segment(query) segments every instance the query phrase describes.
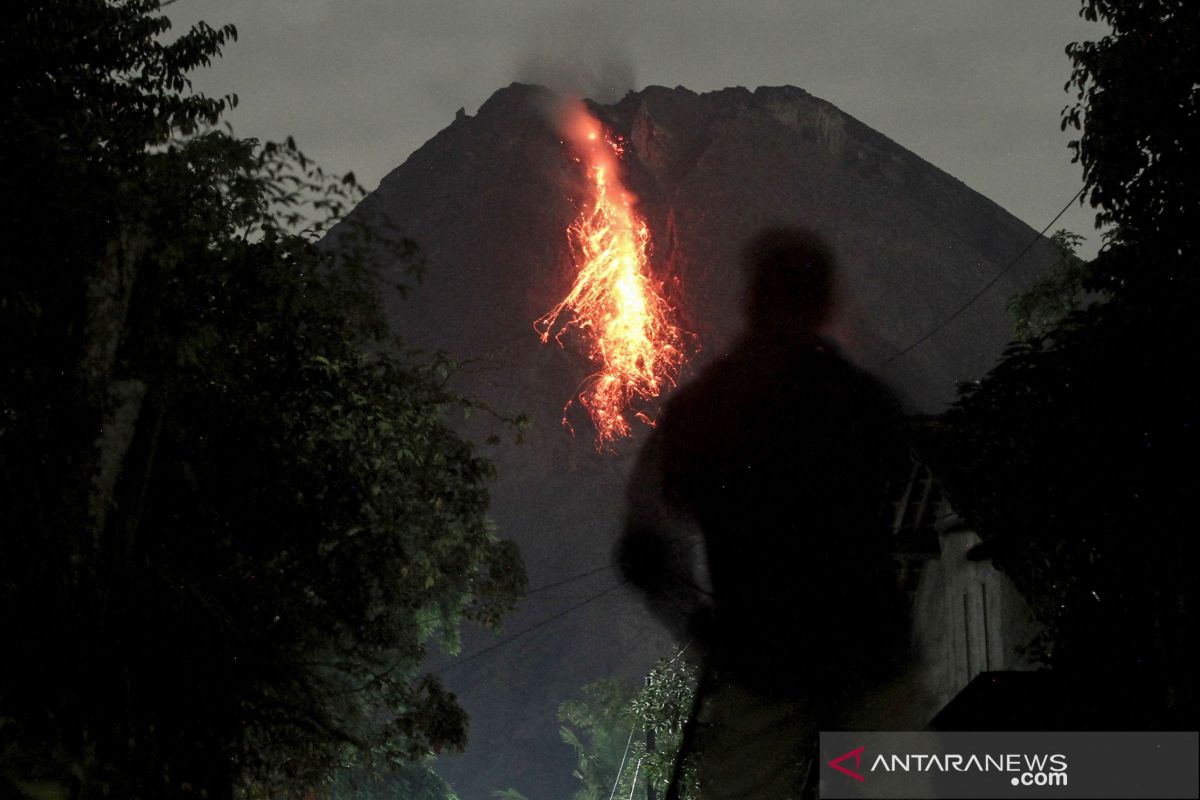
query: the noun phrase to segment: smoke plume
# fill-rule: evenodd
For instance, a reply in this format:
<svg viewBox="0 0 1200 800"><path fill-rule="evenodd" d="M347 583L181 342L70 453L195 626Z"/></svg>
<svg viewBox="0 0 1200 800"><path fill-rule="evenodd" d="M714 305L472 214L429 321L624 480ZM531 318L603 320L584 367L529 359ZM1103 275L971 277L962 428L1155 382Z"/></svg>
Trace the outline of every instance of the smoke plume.
<svg viewBox="0 0 1200 800"><path fill-rule="evenodd" d="M601 103L613 103L635 88L635 71L624 43L629 38L612 14L593 6L575 5L556 12L538 15L536 25L532 27L524 55L516 65L516 79L521 82L543 85L560 95L586 97Z"/></svg>

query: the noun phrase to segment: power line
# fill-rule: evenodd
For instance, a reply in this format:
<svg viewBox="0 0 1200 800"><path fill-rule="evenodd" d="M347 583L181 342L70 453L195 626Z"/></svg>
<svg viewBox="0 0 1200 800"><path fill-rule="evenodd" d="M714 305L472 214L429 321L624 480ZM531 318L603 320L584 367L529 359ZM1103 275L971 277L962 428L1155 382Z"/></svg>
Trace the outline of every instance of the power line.
<svg viewBox="0 0 1200 800"><path fill-rule="evenodd" d="M690 647L694 640L694 639L689 639L687 643L668 661L668 665L672 664L682 656Z"/></svg>
<svg viewBox="0 0 1200 800"><path fill-rule="evenodd" d="M637 784L637 779L640 772L640 767L645 756L643 755L638 761L635 768L635 771L631 785L631 792L630 790L629 800L632 800Z"/></svg>
<svg viewBox="0 0 1200 800"><path fill-rule="evenodd" d="M981 297L1029 251L1077 200L1085 190L1087 186L1081 186L1057 214L1026 244L1024 248L975 293L946 318L925 334L879 364L877 368L885 367L931 338L939 331L955 319ZM528 590L526 590L525 598L582 579L610 569L617 565L614 561ZM590 602L594 597L583 602Z"/></svg>
<svg viewBox="0 0 1200 800"><path fill-rule="evenodd" d="M535 594L573 582L611 569L616 566L616 562L611 561L605 564L568 577L535 587L526 591L523 597L528 597Z"/></svg>
<svg viewBox="0 0 1200 800"><path fill-rule="evenodd" d="M436 671L440 675L458 666L467 663L490 653L587 605L628 583L630 579L625 579L593 595L589 596L577 603L505 639L483 648ZM527 591L525 597L567 584L614 568L617 564L616 560L536 587ZM671 554L678 555L703 543L703 539L695 537L676 548ZM671 664L680 657L691 645L691 640L671 659ZM947 517L954 516L954 511L934 518L935 522Z"/></svg>
<svg viewBox="0 0 1200 800"><path fill-rule="evenodd" d="M610 796L609 800L613 800L616 793L630 747L635 730L637 726L635 722L631 729L621 760Z"/></svg>
<svg viewBox="0 0 1200 800"><path fill-rule="evenodd" d="M438 674L442 674L458 666L474 660L500 648L585 606L627 584L631 581L627 578L611 586L519 632L510 637L483 648L436 671ZM525 596L571 582L612 568L616 565L615 561L542 586L526 592ZM679 554L700 545L700 539L686 543L672 553Z"/></svg>
<svg viewBox="0 0 1200 800"><path fill-rule="evenodd" d="M568 584L617 567L618 563L614 560L602 565L526 590L522 598L523 599L542 592ZM676 555L686 550L693 549L703 542L698 539L687 543L670 554ZM936 518L935 521L953 515L947 514Z"/></svg>
<svg viewBox="0 0 1200 800"><path fill-rule="evenodd" d="M438 674L443 674L459 666L468 663L558 620L576 610L593 602L623 586L628 583L628 578L559 612L507 638L481 649L470 655L456 661L437 671Z"/></svg>
<svg viewBox="0 0 1200 800"><path fill-rule="evenodd" d="M589 596L578 603L504 640L497 642L443 668L438 672L445 672L460 664L466 663L497 649L592 602L626 584L630 581L626 579L601 591L597 594ZM603 565L530 589L525 593L524 598L613 568L618 564L613 561ZM678 554L702 544L699 539L685 544L672 554ZM689 648L692 642L690 641L671 659L672 663ZM935 517L935 521L954 516L955 511Z"/></svg>
<svg viewBox="0 0 1200 800"><path fill-rule="evenodd" d="M877 368L885 367L926 341L951 322L976 301L1019 261L1037 242L1043 238L1046 232L1075 202L1087 187L1082 185L1066 204L1022 250L970 298L932 329L909 345L880 363Z"/></svg>
<svg viewBox="0 0 1200 800"><path fill-rule="evenodd" d="M973 295L931 330L881 363L878 368L885 367L929 339L951 322L981 297L1032 248L1084 192L1087 186L1082 186L1063 207L1024 248ZM486 655L554 622L579 609L607 595L628 583L629 579L625 579L505 639L483 648L438 670L438 674L444 674L450 670ZM616 562L608 563L531 589L524 593L526 597L579 580L613 568ZM680 549L689 549L698 543L693 542Z"/></svg>
<svg viewBox="0 0 1200 800"><path fill-rule="evenodd" d="M535 594L564 585L619 566L615 559L607 563L569 576L552 582L540 585L525 592L523 597L528 597ZM704 541L697 537L682 544L677 548L671 551L670 555L678 555L688 550L694 549Z"/></svg>

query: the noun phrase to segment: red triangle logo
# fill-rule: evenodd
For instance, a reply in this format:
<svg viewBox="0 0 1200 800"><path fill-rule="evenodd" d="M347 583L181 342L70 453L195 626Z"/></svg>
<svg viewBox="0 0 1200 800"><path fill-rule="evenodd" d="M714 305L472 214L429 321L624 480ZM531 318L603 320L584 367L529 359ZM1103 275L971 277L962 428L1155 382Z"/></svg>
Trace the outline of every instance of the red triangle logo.
<svg viewBox="0 0 1200 800"><path fill-rule="evenodd" d="M853 757L855 769L860 768L861 758L866 746L861 746L829 761L827 764L836 770L857 780L865 782L864 776L842 765L842 762Z"/></svg>

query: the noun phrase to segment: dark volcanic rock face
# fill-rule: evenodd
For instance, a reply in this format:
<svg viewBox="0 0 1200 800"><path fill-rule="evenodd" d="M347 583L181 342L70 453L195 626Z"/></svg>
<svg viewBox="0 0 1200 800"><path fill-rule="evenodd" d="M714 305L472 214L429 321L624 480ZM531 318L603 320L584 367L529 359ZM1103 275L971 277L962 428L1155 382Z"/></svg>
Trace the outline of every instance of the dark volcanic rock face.
<svg viewBox="0 0 1200 800"><path fill-rule="evenodd" d="M578 581L533 594L506 623L504 637L525 630L599 594L598 598L471 662L444 671L472 717L471 744L466 755L443 759L439 768L468 800L489 798L492 790L513 787L535 800L559 800L573 792L572 753L558 738L555 708L588 681L610 676L636 676L673 646L605 566L619 527L625 478L641 436L613 454L596 454L586 417L572 415L575 438L560 426L563 405L590 370L579 351L540 345L532 323L563 297L573 277L566 233L584 193L584 175L546 114L551 99L537 87L514 85L495 94L473 117L462 115L408 159L353 213L368 218L381 214L422 245L429 265L426 280L406 301L393 297L388 307L397 330L414 346L451 351L464 363L461 386L501 411L529 412L535 425L525 444L486 446L500 473L493 491L493 515L501 535L521 544L533 588L601 567ZM652 231L654 268L701 347L680 380L726 349L741 327L742 287L737 255L745 240L768 223L798 223L823 231L843 261L842 310L834 331L852 357L868 368L877 367L937 325L986 284L1033 239L1034 231L958 181L826 103L796 88L729 89L704 95L652 86L594 111L613 132L627 138L624 172ZM917 411L936 412L954 396L955 381L979 377L991 366L1012 332L1003 302L1053 259L1047 243L1039 242L981 298L929 340L878 371ZM465 637L464 655L495 642L494 635L476 632ZM468 431L480 436L490 423L473 418Z"/></svg>

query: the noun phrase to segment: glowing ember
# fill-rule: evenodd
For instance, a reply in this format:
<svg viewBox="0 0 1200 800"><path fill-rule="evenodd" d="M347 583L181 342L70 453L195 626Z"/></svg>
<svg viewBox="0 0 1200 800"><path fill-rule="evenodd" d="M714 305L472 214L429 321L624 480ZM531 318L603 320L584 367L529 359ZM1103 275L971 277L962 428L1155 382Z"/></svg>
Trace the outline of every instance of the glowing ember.
<svg viewBox="0 0 1200 800"><path fill-rule="evenodd" d="M606 137L599 123L580 104L569 115L565 129L587 169L591 197L581 207L580 215L567 231L578 275L569 294L549 312L534 323L544 344L553 335L561 345L563 335L573 327L584 337L589 357L600 369L585 380L578 399L590 415L597 431L596 448L605 449L613 440L631 434L626 412L635 401L652 399L673 382L684 359L682 331L672 323L672 310L651 278L648 261L650 242L647 226L633 208L633 200L621 183L619 169L620 145ZM643 412L633 414L647 424L654 424Z"/></svg>

